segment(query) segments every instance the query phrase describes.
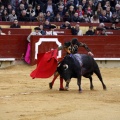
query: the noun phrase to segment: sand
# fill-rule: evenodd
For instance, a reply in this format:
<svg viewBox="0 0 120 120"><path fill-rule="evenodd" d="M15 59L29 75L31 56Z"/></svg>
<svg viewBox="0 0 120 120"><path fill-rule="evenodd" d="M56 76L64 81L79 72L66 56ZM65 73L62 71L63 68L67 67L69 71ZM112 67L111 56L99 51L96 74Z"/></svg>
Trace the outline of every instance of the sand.
<svg viewBox="0 0 120 120"><path fill-rule="evenodd" d="M97 75L93 75L93 78L94 90L90 91L90 84L88 79L84 78L82 78L82 86L83 92L81 93L78 92L78 88L76 79L72 79L70 84L70 88L69 91L59 91L59 78L56 80L54 86L52 90L50 90L48 85L51 80L52 80L53 76L47 79L32 79L29 75L35 68L37 66L29 66L25 64L21 65L18 65L12 66L8 68L2 69L0 69L0 120L120 120L120 68L100 68L103 77L104 83L105 83L107 87L107 91L104 91L101 83L96 76ZM64 84L65 86L65 81Z"/></svg>

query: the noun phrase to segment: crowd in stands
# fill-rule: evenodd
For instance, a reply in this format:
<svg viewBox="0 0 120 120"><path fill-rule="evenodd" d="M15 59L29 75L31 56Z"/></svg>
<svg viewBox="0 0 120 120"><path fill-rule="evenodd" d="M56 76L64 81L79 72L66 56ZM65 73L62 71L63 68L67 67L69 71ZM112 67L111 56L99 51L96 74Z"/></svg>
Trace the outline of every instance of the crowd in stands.
<svg viewBox="0 0 120 120"><path fill-rule="evenodd" d="M100 22L107 23L119 23L120 21L120 0L0 0L0 21L14 21L14 19L17 19L19 21L30 21L34 22L38 21L41 22L45 22L46 19L50 21L51 22L66 22L64 21L73 22L79 22L102 23Z"/></svg>
<svg viewBox="0 0 120 120"><path fill-rule="evenodd" d="M52 35L56 35L56 33L52 29L56 28L56 26L51 24L51 22L62 22L61 26L60 24L60 29L71 29L72 35L77 35L82 36L83 34L82 30L80 28L79 23L83 22L86 23L99 23L99 26L95 29L100 30L102 30L102 35L106 35L105 30L109 27L106 27L104 23L112 23L112 24L109 28L110 29L114 29L115 30L120 29L120 28L115 27L116 23L120 23L120 0L0 0L0 21L10 21L14 23L9 27L12 28L21 28L20 24L19 26L19 21L22 22L38 22L42 23L39 27L41 31L41 34L44 35L47 33L47 35L51 34ZM89 27L88 31L86 31L85 35L94 35L95 33L92 26L89 26ZM75 22L76 24L73 28L71 25L71 22ZM46 29L50 29L52 33L45 32Z"/></svg>

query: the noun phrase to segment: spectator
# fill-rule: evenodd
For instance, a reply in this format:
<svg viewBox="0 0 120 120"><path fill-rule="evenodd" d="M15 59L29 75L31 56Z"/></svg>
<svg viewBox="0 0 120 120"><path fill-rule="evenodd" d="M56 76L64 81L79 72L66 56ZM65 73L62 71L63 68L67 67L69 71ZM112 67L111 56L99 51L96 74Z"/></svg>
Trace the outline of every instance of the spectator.
<svg viewBox="0 0 120 120"><path fill-rule="evenodd" d="M6 35L6 34L2 32L2 28L0 26L0 35Z"/></svg>
<svg viewBox="0 0 120 120"><path fill-rule="evenodd" d="M88 32L87 30L85 35L95 35L95 32L93 30L93 26L89 26Z"/></svg>
<svg viewBox="0 0 120 120"><path fill-rule="evenodd" d="M86 9L86 13L88 17L94 16L92 15L94 14L93 11L89 5Z"/></svg>
<svg viewBox="0 0 120 120"><path fill-rule="evenodd" d="M18 20L16 19L14 19L14 21L12 25L11 24L10 28L20 28L22 27L18 24Z"/></svg>
<svg viewBox="0 0 120 120"><path fill-rule="evenodd" d="M114 30L119 30L120 28L120 27L116 27L116 24L114 23L112 23L109 29Z"/></svg>
<svg viewBox="0 0 120 120"><path fill-rule="evenodd" d="M30 21L30 18L27 16L26 11L27 10L22 10L21 14L18 20L24 22Z"/></svg>
<svg viewBox="0 0 120 120"><path fill-rule="evenodd" d="M10 3L14 10L16 10L19 4L19 0L11 0L11 2Z"/></svg>
<svg viewBox="0 0 120 120"><path fill-rule="evenodd" d="M68 12L69 11L66 11L64 16L63 17L63 21L65 22L66 21L71 22L70 16Z"/></svg>
<svg viewBox="0 0 120 120"><path fill-rule="evenodd" d="M87 7L88 6L89 6L93 12L94 15L95 10L95 6L93 2L93 0L89 0L88 3Z"/></svg>
<svg viewBox="0 0 120 120"><path fill-rule="evenodd" d="M2 14L5 8L4 5L1 5L0 8L0 16L2 16Z"/></svg>
<svg viewBox="0 0 120 120"><path fill-rule="evenodd" d="M72 22L81 22L81 21L80 17L79 17L77 12L75 12L72 18Z"/></svg>
<svg viewBox="0 0 120 120"><path fill-rule="evenodd" d="M90 17L86 14L88 13L84 13L83 20L84 22L89 23L90 21Z"/></svg>
<svg viewBox="0 0 120 120"><path fill-rule="evenodd" d="M82 9L85 13L87 6L87 1L85 0L81 0L80 5L82 5L83 8Z"/></svg>
<svg viewBox="0 0 120 120"><path fill-rule="evenodd" d="M27 38L28 43L27 50L25 56L25 63L26 61L29 65L30 63L30 48L31 50L30 46L31 38L30 40L31 36L36 35L42 35L40 32L40 28L39 27L35 27L33 32L31 32Z"/></svg>
<svg viewBox="0 0 120 120"><path fill-rule="evenodd" d="M83 9L82 5L79 5L77 10L75 11L77 12L79 17L82 18L84 14L84 10L83 12L82 7Z"/></svg>
<svg viewBox="0 0 120 120"><path fill-rule="evenodd" d="M120 19L120 4L116 4L115 9L115 13L116 13L118 18Z"/></svg>
<svg viewBox="0 0 120 120"><path fill-rule="evenodd" d="M60 1L56 4L56 8L59 9L60 7L63 8L65 7L64 1L62 0L58 0Z"/></svg>
<svg viewBox="0 0 120 120"><path fill-rule="evenodd" d="M59 13L58 12L54 19L55 22L63 22L63 18L61 17Z"/></svg>
<svg viewBox="0 0 120 120"><path fill-rule="evenodd" d="M80 28L79 24L76 24L74 28L73 26L71 29L72 35L84 36L83 35L83 33L81 29Z"/></svg>
<svg viewBox="0 0 120 120"><path fill-rule="evenodd" d="M30 5L29 3L28 8L26 11L26 15L29 17L30 21L34 21L35 19L35 13L34 8L33 10L31 3Z"/></svg>
<svg viewBox="0 0 120 120"><path fill-rule="evenodd" d="M9 14L8 18L9 16L9 21L13 22L16 18L17 20L17 16L14 9L13 11L12 9L12 12L13 13Z"/></svg>
<svg viewBox="0 0 120 120"><path fill-rule="evenodd" d="M6 9L4 9L2 15L2 21L9 21L9 19L8 14Z"/></svg>
<svg viewBox="0 0 120 120"><path fill-rule="evenodd" d="M19 4L20 6L20 4L24 4L25 11L28 7L28 5L27 0L21 0Z"/></svg>
<svg viewBox="0 0 120 120"><path fill-rule="evenodd" d="M90 22L93 23L100 23L98 15L94 15L90 18Z"/></svg>
<svg viewBox="0 0 120 120"><path fill-rule="evenodd" d="M108 18L109 16L109 19L112 15L112 13L110 9L112 7L106 7L106 14Z"/></svg>
<svg viewBox="0 0 120 120"><path fill-rule="evenodd" d="M54 15L56 14L56 7L54 3L52 3L52 0L48 0L48 1L44 6L44 13L47 13L45 12L50 11L51 14Z"/></svg>
<svg viewBox="0 0 120 120"><path fill-rule="evenodd" d="M68 13L70 17L70 23L72 20L72 18L75 12L74 6L70 6L68 10Z"/></svg>
<svg viewBox="0 0 120 120"><path fill-rule="evenodd" d="M13 9L11 5L12 4L8 4L7 9L8 14L11 14Z"/></svg>
<svg viewBox="0 0 120 120"><path fill-rule="evenodd" d="M111 23L119 23L120 21L120 20L116 13L113 13L110 20Z"/></svg>
<svg viewBox="0 0 120 120"><path fill-rule="evenodd" d="M101 2L99 2L96 7L95 14L99 16L99 14L100 16L103 10Z"/></svg>
<svg viewBox="0 0 120 120"><path fill-rule="evenodd" d="M106 29L104 29L102 30L100 35L108 36L107 35Z"/></svg>
<svg viewBox="0 0 120 120"><path fill-rule="evenodd" d="M49 21L50 20L45 20L45 24L44 22L43 27L45 29L57 28L56 27L55 25L51 25Z"/></svg>
<svg viewBox="0 0 120 120"><path fill-rule="evenodd" d="M67 21L64 22L64 23L60 25L60 29L71 29L71 26L69 22Z"/></svg>
<svg viewBox="0 0 120 120"><path fill-rule="evenodd" d="M32 35L42 35L40 32L40 28L39 27L35 27L33 32L31 32L27 38L27 41L30 42L31 41L30 38Z"/></svg>
<svg viewBox="0 0 120 120"><path fill-rule="evenodd" d="M44 23L45 21L45 17L43 12L40 12L36 18L35 21L41 22Z"/></svg>
<svg viewBox="0 0 120 120"><path fill-rule="evenodd" d="M42 10L40 5L37 5L35 9L35 16L37 17L41 11L42 12L44 11Z"/></svg>
<svg viewBox="0 0 120 120"><path fill-rule="evenodd" d="M113 13L115 10L115 5L117 4L117 0L110 0L111 12Z"/></svg>
<svg viewBox="0 0 120 120"><path fill-rule="evenodd" d="M103 6L103 10L106 10L107 7L112 7L110 5L110 1L106 0L108 1L105 1L105 5Z"/></svg>
<svg viewBox="0 0 120 120"><path fill-rule="evenodd" d="M70 8L70 6L72 6L77 7L74 5L74 0L68 0L66 4L66 10L67 12ZM76 9L75 7L75 12L76 10Z"/></svg>
<svg viewBox="0 0 120 120"><path fill-rule="evenodd" d="M6 9L9 3L10 5L10 0L2 0L2 2L5 7Z"/></svg>
<svg viewBox="0 0 120 120"><path fill-rule="evenodd" d="M39 27L40 28L40 32L42 35L46 35L46 31L45 33L42 23Z"/></svg>
<svg viewBox="0 0 120 120"><path fill-rule="evenodd" d="M29 5L30 3L33 7L34 9L35 5L35 4L37 0L29 0L28 3Z"/></svg>
<svg viewBox="0 0 120 120"><path fill-rule="evenodd" d="M20 4L18 8L17 10L16 8L16 13L18 17L20 16L23 10L25 10L25 8L24 4Z"/></svg>
<svg viewBox="0 0 120 120"><path fill-rule="evenodd" d="M64 7L63 6L59 6L56 13L59 13L61 17L63 17L65 10L64 12Z"/></svg>
<svg viewBox="0 0 120 120"><path fill-rule="evenodd" d="M46 19L50 21L51 22L55 21L54 20L54 18L51 12L49 11L47 11L45 18Z"/></svg>
<svg viewBox="0 0 120 120"><path fill-rule="evenodd" d="M97 2L95 11L96 11L100 8L102 8L102 6L101 2Z"/></svg>
<svg viewBox="0 0 120 120"><path fill-rule="evenodd" d="M100 22L106 22L106 23L110 22L110 17L107 16L106 11L107 10L103 10L101 15L99 17Z"/></svg>
<svg viewBox="0 0 120 120"><path fill-rule="evenodd" d="M99 30L108 29L107 25L106 27L104 23L100 23L99 26L96 27L96 30Z"/></svg>

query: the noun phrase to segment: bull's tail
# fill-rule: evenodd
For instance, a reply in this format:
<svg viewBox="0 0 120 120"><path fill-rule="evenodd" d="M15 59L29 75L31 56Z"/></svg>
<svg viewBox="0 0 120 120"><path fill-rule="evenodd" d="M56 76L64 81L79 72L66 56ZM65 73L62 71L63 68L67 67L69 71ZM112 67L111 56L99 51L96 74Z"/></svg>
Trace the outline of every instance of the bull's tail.
<svg viewBox="0 0 120 120"><path fill-rule="evenodd" d="M94 72L97 76L101 82L104 90L106 90L106 85L104 84L102 76L99 68L97 64L97 62L94 70Z"/></svg>

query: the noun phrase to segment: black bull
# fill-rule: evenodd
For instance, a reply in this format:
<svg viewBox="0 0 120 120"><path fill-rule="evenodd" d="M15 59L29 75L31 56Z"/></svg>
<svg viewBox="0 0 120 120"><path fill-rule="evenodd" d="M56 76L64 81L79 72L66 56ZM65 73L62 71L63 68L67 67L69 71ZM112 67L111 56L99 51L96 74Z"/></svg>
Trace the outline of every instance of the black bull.
<svg viewBox="0 0 120 120"><path fill-rule="evenodd" d="M103 81L99 68L96 62L93 58L93 57L90 56L85 54L70 54L72 55L68 55L64 57L64 58L59 64L57 68L57 70L60 75L66 82L66 89L70 88L69 87L69 85L71 78L77 78L77 83L79 87L79 91L82 91L81 86L81 77L83 76L90 79L90 87L91 91L94 87L93 88L92 77L93 73L95 73L101 82L104 90L106 90L106 86Z"/></svg>

